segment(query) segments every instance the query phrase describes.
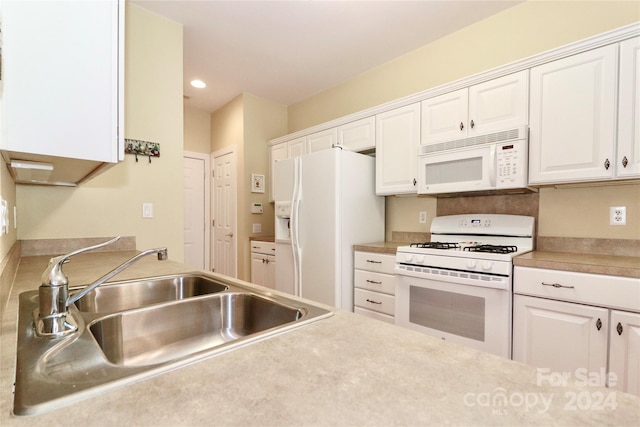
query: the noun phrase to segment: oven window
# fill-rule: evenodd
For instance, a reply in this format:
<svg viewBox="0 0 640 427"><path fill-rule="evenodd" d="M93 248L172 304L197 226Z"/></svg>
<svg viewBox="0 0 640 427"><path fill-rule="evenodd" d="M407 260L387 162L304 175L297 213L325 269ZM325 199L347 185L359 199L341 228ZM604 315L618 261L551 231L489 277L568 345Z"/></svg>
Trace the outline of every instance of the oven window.
<svg viewBox="0 0 640 427"><path fill-rule="evenodd" d="M429 163L425 165L426 181L427 185L452 183L474 181L480 181L483 179L482 162L482 156L466 158L450 161L434 163Z"/></svg>
<svg viewBox="0 0 640 427"><path fill-rule="evenodd" d="M481 297L467 295L413 286L410 286L410 298L409 319L410 323L424 326L436 330L484 342L485 328L485 300Z"/></svg>

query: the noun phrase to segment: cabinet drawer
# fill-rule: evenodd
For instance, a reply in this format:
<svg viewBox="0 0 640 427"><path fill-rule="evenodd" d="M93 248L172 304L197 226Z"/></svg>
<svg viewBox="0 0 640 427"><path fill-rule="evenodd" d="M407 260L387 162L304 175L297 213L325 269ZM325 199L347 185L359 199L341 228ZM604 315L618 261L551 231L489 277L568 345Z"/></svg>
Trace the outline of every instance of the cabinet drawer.
<svg viewBox="0 0 640 427"><path fill-rule="evenodd" d="M367 252L362 252L356 251L354 255L354 268L359 269L390 274L394 274L395 260L395 255L383 254Z"/></svg>
<svg viewBox="0 0 640 427"><path fill-rule="evenodd" d="M395 324L395 318L392 316L362 308L358 307L355 307L354 310L355 313L361 315L378 320L391 324Z"/></svg>
<svg viewBox="0 0 640 427"><path fill-rule="evenodd" d="M354 289L354 305L358 307L365 308L390 315L394 315L395 309L395 300L394 296L379 293L360 289Z"/></svg>
<svg viewBox="0 0 640 427"><path fill-rule="evenodd" d="M256 253L275 255L275 242L268 242L251 240L251 252Z"/></svg>
<svg viewBox="0 0 640 427"><path fill-rule="evenodd" d="M514 292L518 294L537 296L546 298L580 303L640 312L640 280L632 278L553 270L515 266L514 271Z"/></svg>
<svg viewBox="0 0 640 427"><path fill-rule="evenodd" d="M357 288L365 289L392 295L395 295L395 276L382 273L371 272L369 271L355 270L354 275L354 286Z"/></svg>

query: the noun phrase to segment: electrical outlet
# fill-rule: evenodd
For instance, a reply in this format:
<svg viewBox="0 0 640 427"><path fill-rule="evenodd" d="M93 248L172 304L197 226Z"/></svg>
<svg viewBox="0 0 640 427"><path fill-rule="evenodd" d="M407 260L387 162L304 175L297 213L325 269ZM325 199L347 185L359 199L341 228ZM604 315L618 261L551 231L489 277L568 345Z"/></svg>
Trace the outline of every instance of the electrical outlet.
<svg viewBox="0 0 640 427"><path fill-rule="evenodd" d="M425 211L420 211L419 214L419 223L425 223L426 225L427 219L427 212Z"/></svg>
<svg viewBox="0 0 640 427"><path fill-rule="evenodd" d="M626 225L626 207L622 206L623 207L610 207L610 225Z"/></svg>

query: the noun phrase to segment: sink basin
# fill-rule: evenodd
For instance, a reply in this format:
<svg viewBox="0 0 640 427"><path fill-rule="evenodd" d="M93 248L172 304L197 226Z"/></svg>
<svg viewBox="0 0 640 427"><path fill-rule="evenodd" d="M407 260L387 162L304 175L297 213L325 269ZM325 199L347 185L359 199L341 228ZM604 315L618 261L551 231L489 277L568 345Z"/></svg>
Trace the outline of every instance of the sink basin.
<svg viewBox="0 0 640 427"><path fill-rule="evenodd" d="M147 306L159 303L210 294L225 291L228 287L220 282L201 274L188 274L138 280L132 280L100 286L75 302L77 308L84 312L99 313L120 311Z"/></svg>
<svg viewBox="0 0 640 427"><path fill-rule="evenodd" d="M127 366L143 366L157 364L169 361L208 349L220 346L226 343L295 321L303 317L306 310L287 306L254 294L244 293L227 293L204 299L184 301L180 303L160 306L120 313L101 319L90 326L90 330L108 360L113 364Z"/></svg>
<svg viewBox="0 0 640 427"><path fill-rule="evenodd" d="M331 316L332 312L321 307L281 295L220 275L200 273L184 274L105 284L69 306L69 315L78 326L78 331L62 338L50 339L37 337L34 332L33 312L38 308L38 290L26 292L19 295L17 358L13 414L18 415L36 415L199 361L285 332Z"/></svg>

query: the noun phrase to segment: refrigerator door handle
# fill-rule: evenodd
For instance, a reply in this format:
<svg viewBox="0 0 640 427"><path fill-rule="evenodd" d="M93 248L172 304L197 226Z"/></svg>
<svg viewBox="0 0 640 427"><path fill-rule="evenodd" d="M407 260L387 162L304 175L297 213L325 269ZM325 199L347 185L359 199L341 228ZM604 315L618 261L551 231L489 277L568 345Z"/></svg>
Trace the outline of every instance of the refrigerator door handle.
<svg viewBox="0 0 640 427"><path fill-rule="evenodd" d="M300 158L295 158L294 163L294 178L293 195L291 215L291 240L293 253L294 275L294 294L301 297L301 251L299 239L299 210L301 195L301 187L302 167Z"/></svg>

